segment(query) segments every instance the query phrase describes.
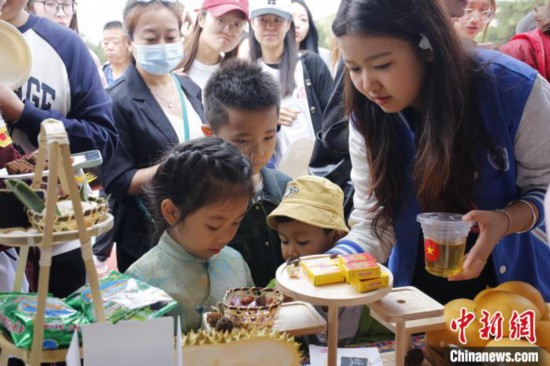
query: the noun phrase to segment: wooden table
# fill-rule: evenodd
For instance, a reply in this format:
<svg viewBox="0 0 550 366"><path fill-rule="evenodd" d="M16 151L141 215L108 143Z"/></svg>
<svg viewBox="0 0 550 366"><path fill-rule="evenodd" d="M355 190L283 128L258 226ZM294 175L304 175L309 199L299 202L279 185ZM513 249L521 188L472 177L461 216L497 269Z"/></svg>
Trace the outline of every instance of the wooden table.
<svg viewBox="0 0 550 366"><path fill-rule="evenodd" d="M348 284L342 283L320 286L315 286L309 282L301 270L297 278L290 277L286 270L286 264L282 264L276 271L277 287L285 294L295 299L305 301L317 305L328 307L328 366L337 366L338 326L338 308L342 306L352 306L365 305L376 301L380 299L390 292L393 285L393 275L386 267L379 265L382 271L387 272L389 277L389 287L364 293L360 293ZM301 259L304 260L322 257L324 255L304 257Z"/></svg>

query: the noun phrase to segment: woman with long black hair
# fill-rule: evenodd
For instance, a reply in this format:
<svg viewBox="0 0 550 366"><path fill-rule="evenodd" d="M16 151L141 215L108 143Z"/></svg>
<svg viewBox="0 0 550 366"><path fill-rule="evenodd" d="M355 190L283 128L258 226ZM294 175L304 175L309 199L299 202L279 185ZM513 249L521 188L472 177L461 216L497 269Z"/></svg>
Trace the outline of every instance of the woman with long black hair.
<svg viewBox="0 0 550 366"><path fill-rule="evenodd" d="M329 50L319 46L319 36L311 11L304 0L292 0L291 8L293 16L293 21L295 28L295 32L296 42L298 46L298 50L303 52L308 51L316 53L320 56L331 71L333 70L333 66L331 62L331 55Z"/></svg>
<svg viewBox="0 0 550 366"><path fill-rule="evenodd" d="M343 0L333 25L347 70L344 90L346 110L350 118L350 152L353 168L351 176L355 187L354 208L350 219L351 231L330 251L334 253L369 252L381 263L388 261L394 276L394 286L413 285L443 303L455 298L471 298L482 289L510 280L526 281L537 288L546 300L550 301L549 267L550 251L543 227L544 217L543 201L550 178L550 122L546 117L550 112L550 84L531 68L498 52L481 49L465 50L440 0ZM463 220L477 222L477 231L470 234L467 244L462 273L446 278L431 276L424 268L424 241L416 217L419 212L452 212L463 214Z"/></svg>
<svg viewBox="0 0 550 366"><path fill-rule="evenodd" d="M282 98L279 121L281 128L277 137L277 145L275 155L275 167L285 154L288 148L296 141L302 139L309 139L313 141L317 132L321 130L322 124L322 116L332 90L333 82L330 72L320 57L316 53L307 52L302 54L297 53L294 26L292 21L291 0L279 0L275 2L267 0L252 0L251 12L250 57L252 61L257 62L280 82Z"/></svg>

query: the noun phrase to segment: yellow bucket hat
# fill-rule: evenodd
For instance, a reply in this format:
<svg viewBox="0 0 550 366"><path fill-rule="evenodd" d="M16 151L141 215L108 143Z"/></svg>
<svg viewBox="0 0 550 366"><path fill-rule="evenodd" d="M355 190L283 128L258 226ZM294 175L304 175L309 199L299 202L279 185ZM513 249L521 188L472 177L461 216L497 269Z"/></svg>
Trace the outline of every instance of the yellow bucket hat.
<svg viewBox="0 0 550 366"><path fill-rule="evenodd" d="M344 194L340 187L325 178L314 176L303 176L290 181L287 185L286 191L279 206L267 217L267 223L272 229L277 230L277 224L276 217L284 216L320 228L333 229L345 232L350 232L345 223L343 207Z"/></svg>

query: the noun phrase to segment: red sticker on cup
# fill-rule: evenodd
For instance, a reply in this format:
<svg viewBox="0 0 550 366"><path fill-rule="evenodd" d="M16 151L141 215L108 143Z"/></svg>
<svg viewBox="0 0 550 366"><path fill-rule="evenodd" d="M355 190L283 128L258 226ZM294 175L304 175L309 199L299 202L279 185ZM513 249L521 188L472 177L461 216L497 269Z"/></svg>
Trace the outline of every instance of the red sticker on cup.
<svg viewBox="0 0 550 366"><path fill-rule="evenodd" d="M440 256L440 250L439 245L435 242L429 239L425 239L424 243L425 255L426 260L430 261L431 262L436 261Z"/></svg>

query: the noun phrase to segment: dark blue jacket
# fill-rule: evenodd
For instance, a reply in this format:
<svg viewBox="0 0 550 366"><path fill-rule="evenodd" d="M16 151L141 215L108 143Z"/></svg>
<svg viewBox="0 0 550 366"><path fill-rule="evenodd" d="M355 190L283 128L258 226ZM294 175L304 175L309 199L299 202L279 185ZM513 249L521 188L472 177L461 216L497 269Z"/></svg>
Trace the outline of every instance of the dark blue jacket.
<svg viewBox="0 0 550 366"><path fill-rule="evenodd" d="M479 50L478 59L485 72L476 82L477 99L481 115L480 120L492 141L492 148L484 148L478 159L478 176L475 186L474 198L477 208L483 210L501 209L514 200L525 199L538 207L539 217L534 229L527 233L509 235L501 239L492 252L493 271L498 283L512 280L525 281L536 287L542 294L546 301L550 301L550 250L544 234L544 212L543 205L545 189L531 188L521 193L517 183L518 174L516 161L515 138L537 75L536 71L524 64L494 51ZM407 194L401 205L393 228L396 238L389 260L389 267L394 275L394 286L406 286L412 283L418 252L421 229L415 218L420 211L410 173L416 154L415 136L402 113L402 120L396 126L396 137L398 141L400 160L405 171ZM368 246L358 240L351 240L354 231L352 226L352 231L330 251L336 253L347 253L368 250ZM530 118L548 118L548 116L533 116ZM360 200L365 198L355 197Z"/></svg>
<svg viewBox="0 0 550 366"><path fill-rule="evenodd" d="M40 131L40 125L43 120L50 118L61 120L67 132L72 153L96 149L101 152L104 160L108 160L113 156L118 138L113 121L111 100L103 88L96 66L85 44L76 33L51 21L30 14L28 21L18 28L29 44L32 56L32 69L27 82L16 92L25 105L23 112L18 122L10 126L15 142L19 145L18 137L21 132L27 136L31 145L37 146L37 137ZM22 146L26 150L34 149L28 146Z"/></svg>

